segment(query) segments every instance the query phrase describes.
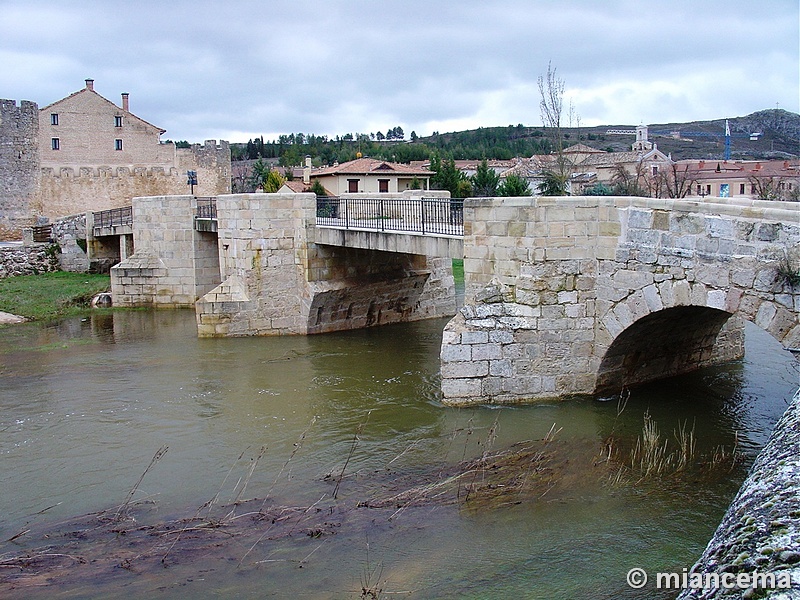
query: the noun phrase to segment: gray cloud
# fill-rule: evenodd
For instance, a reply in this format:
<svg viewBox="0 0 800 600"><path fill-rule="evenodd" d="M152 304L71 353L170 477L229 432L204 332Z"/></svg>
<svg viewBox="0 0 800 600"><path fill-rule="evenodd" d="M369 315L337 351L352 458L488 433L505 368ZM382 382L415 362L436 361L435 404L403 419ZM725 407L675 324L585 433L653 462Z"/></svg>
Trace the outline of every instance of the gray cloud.
<svg viewBox="0 0 800 600"><path fill-rule="evenodd" d="M385 130L398 124L419 134L483 126L540 123L537 79L552 61L583 124L660 123L741 115L776 106L799 112L798 6L796 0L775 0L755 7L741 0L696 2L678 0L658 7L633 0L590 1L504 0L499 2L416 0L309 0L305 2L241 0L107 1L100 2L0 0L0 61L0 97L33 100L43 106L81 88L85 77L94 77L96 90L117 103L121 92L130 92L133 112L168 131L165 137L198 141L211 137L242 141L259 134L302 132L331 135Z"/></svg>

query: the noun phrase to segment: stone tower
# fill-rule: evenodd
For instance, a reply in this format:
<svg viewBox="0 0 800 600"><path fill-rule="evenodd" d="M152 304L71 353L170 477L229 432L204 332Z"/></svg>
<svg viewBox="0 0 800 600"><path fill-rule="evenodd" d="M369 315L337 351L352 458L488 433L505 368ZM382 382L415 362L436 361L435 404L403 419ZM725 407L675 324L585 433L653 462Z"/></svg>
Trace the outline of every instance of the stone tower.
<svg viewBox="0 0 800 600"><path fill-rule="evenodd" d="M39 166L39 111L36 103L22 100L18 106L16 101L1 99L0 104L0 239L18 232L22 227L31 225L33 220L34 206L37 195L39 182L38 172Z"/></svg>

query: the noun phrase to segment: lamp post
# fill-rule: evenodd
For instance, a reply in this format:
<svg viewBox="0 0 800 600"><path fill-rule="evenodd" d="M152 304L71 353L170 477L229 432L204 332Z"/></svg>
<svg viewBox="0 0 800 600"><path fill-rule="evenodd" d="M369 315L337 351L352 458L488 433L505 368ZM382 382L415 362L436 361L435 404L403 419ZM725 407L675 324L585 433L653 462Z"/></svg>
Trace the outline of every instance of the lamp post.
<svg viewBox="0 0 800 600"><path fill-rule="evenodd" d="M190 185L191 195L194 195L194 186L198 184L197 181L197 172L193 170L187 170L187 185Z"/></svg>

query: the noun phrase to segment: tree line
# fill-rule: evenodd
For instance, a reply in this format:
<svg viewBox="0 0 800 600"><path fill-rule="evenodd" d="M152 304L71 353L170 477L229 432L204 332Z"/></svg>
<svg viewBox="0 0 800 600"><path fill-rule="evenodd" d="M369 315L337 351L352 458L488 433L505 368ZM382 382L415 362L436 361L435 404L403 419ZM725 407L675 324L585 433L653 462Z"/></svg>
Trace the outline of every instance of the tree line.
<svg viewBox="0 0 800 600"><path fill-rule="evenodd" d="M412 131L407 141L402 127L397 126L384 132L365 134L349 133L331 138L323 135L296 133L281 135L275 140L265 141L262 135L245 143L231 143L232 160L277 159L279 166L289 167L303 165L306 156L310 156L315 166L347 162L359 155L400 163L429 160L435 153L458 160L467 159L509 160L515 157L550 153L553 148L552 140L544 136L542 128L526 127L520 124L516 126L481 128L476 130L441 134L435 132L430 136L422 138Z"/></svg>

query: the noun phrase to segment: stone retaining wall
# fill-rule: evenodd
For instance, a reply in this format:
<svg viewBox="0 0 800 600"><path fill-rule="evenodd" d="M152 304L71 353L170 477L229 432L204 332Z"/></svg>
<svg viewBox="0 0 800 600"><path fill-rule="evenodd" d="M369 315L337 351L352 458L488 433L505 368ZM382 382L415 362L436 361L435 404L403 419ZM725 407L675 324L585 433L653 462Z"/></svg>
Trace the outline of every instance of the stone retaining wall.
<svg viewBox="0 0 800 600"><path fill-rule="evenodd" d="M30 246L6 246L0 247L0 278L22 275L30 275L60 270L58 247L52 244L35 244Z"/></svg>
<svg viewBox="0 0 800 600"><path fill-rule="evenodd" d="M61 218L52 222L52 236L60 248L61 252L59 257L62 270L73 272L87 272L89 268L89 258L87 254L87 217L86 212Z"/></svg>

